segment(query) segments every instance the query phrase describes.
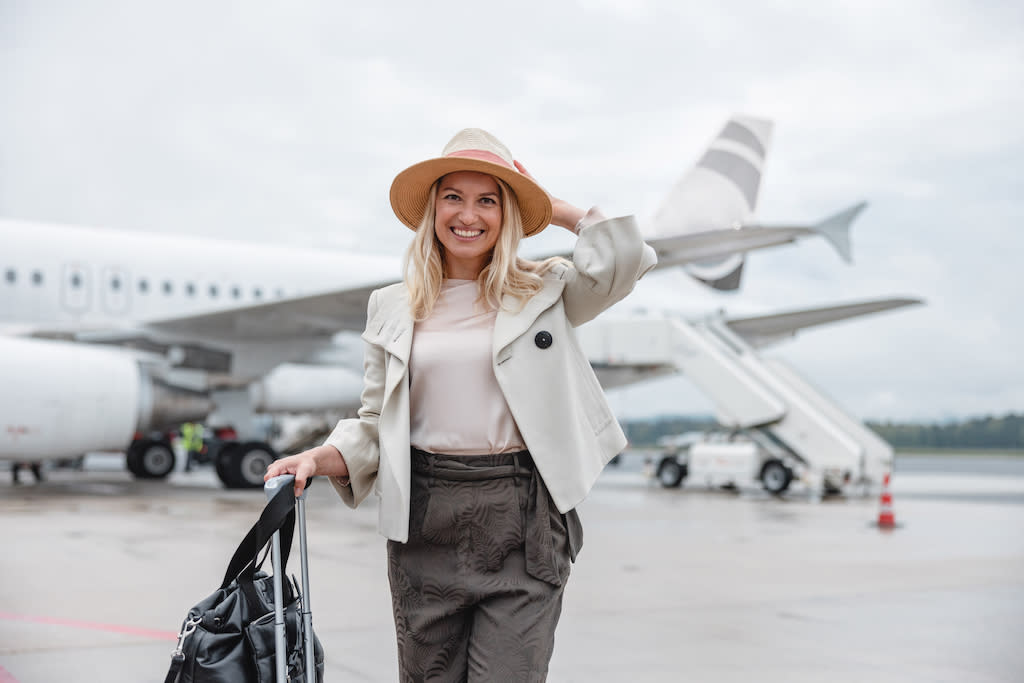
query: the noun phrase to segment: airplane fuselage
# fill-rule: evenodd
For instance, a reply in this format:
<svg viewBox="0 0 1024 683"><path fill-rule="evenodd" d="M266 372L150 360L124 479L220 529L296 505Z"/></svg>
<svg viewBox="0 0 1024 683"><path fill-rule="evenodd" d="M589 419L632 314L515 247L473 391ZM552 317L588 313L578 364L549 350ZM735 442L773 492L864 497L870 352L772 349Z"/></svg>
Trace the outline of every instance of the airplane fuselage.
<svg viewBox="0 0 1024 683"><path fill-rule="evenodd" d="M116 327L132 323L185 316L336 289L400 279L400 257L273 245L262 245L188 236L133 232L0 220L0 325L15 332L20 326L76 330Z"/></svg>

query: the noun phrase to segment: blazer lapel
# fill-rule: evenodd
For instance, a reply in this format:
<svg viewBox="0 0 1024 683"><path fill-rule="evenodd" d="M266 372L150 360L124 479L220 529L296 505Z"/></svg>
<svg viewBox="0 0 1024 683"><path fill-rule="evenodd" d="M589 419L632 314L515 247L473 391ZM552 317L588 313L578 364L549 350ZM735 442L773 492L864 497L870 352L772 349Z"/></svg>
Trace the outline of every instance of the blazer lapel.
<svg viewBox="0 0 1024 683"><path fill-rule="evenodd" d="M414 324L409 309L407 292L403 289L397 290L390 301L384 302L372 321L368 324L364 339L383 348L387 352L388 362L383 400L386 402L397 386L408 375L408 364L410 358Z"/></svg>
<svg viewBox="0 0 1024 683"><path fill-rule="evenodd" d="M400 360L407 366L410 358L413 333L413 322L407 310L404 317L396 322L396 323L391 329L383 345L386 351L394 357Z"/></svg>
<svg viewBox="0 0 1024 683"><path fill-rule="evenodd" d="M543 289L527 301L521 312L514 312L518 302L513 298L506 295L503 304L513 307L511 311L504 308L498 311L495 323L492 354L496 363L502 350L529 329L539 315L550 307L561 297L565 284L564 280L558 279L545 279Z"/></svg>

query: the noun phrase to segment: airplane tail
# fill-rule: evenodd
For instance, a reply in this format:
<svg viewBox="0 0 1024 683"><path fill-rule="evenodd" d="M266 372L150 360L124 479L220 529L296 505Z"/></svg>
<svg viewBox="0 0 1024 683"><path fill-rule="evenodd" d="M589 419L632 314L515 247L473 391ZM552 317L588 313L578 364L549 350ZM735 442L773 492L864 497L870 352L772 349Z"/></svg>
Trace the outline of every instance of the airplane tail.
<svg viewBox="0 0 1024 683"><path fill-rule="evenodd" d="M771 121L744 116L733 116L710 144L695 166L675 185L645 229L644 237L654 239L742 227L749 222L756 209L763 169L774 126ZM728 291L739 289L745 254L738 253L705 261L685 265L689 274L712 288Z"/></svg>
<svg viewBox="0 0 1024 683"><path fill-rule="evenodd" d="M852 255L849 232L851 223L863 210L868 205L864 201L831 216L816 224L813 229L819 233L829 241L844 261L848 263L852 263Z"/></svg>

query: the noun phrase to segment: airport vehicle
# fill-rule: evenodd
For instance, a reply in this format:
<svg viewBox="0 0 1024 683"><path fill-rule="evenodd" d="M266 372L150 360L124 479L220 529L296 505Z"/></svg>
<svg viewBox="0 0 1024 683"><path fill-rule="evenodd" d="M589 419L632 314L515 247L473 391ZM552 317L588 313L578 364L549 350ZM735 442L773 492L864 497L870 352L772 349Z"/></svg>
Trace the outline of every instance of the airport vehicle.
<svg viewBox="0 0 1024 683"><path fill-rule="evenodd" d="M786 491L794 479L800 480L808 469L800 459L780 448L770 451L745 433L709 432L683 445L668 441L655 471L658 481L666 488L680 487L684 479L710 487L733 489L745 489L760 485L771 494L780 494ZM838 469L825 473L826 492L838 492L852 477L852 471Z"/></svg>
<svg viewBox="0 0 1024 683"><path fill-rule="evenodd" d="M0 220L0 388L0 459L24 461L74 457L88 451L126 449L128 469L138 477L161 478L175 466L168 432L187 420L235 428L240 438L216 454L217 473L226 486L262 487L262 472L277 452L249 427L253 413L355 408L358 404L362 378L362 332L369 292L400 277L400 259L345 251L329 251ZM669 195L645 229L645 237L659 254L659 267L684 266L702 283L718 289L734 289L739 284L745 252L822 235L848 260L848 227L863 207L863 203L812 226L759 226L753 219L772 125L762 120L734 116ZM605 363L598 375L611 386L645 377L645 368Z"/></svg>

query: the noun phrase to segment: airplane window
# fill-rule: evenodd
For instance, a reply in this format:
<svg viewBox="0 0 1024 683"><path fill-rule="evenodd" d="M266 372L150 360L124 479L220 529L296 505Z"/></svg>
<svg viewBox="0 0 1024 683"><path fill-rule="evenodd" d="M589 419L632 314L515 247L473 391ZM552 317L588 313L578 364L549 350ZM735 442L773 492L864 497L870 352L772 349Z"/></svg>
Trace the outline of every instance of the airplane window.
<svg viewBox="0 0 1024 683"><path fill-rule="evenodd" d="M82 287L82 277L77 273L73 273L70 279L70 283L72 287L76 289Z"/></svg>
<svg viewBox="0 0 1024 683"><path fill-rule="evenodd" d="M253 297L258 299L262 297L262 290L259 288L254 288L253 293Z"/></svg>
<svg viewBox="0 0 1024 683"><path fill-rule="evenodd" d="M8 283L14 284L16 281L16 272L12 269L8 269L5 274L5 278Z"/></svg>
<svg viewBox="0 0 1024 683"><path fill-rule="evenodd" d="M209 295L212 297L217 297L218 295L218 289L216 285L211 284L209 288Z"/></svg>
<svg viewBox="0 0 1024 683"><path fill-rule="evenodd" d="M192 283L187 283L185 288L187 295L191 297L195 295L195 285Z"/></svg>
<svg viewBox="0 0 1024 683"><path fill-rule="evenodd" d="M139 279L138 286L140 293L148 293L149 286L148 285L148 281L144 279Z"/></svg>
<svg viewBox="0 0 1024 683"><path fill-rule="evenodd" d="M38 286L42 284L43 280L43 275L41 271L35 270L32 275L32 281L34 285Z"/></svg>
<svg viewBox="0 0 1024 683"><path fill-rule="evenodd" d="M278 298L283 298L285 294L284 295L284 290L280 288L278 288L275 292L275 296Z"/></svg>
<svg viewBox="0 0 1024 683"><path fill-rule="evenodd" d="M234 286L232 289L232 294L233 298L238 299L241 297L241 290L238 286Z"/></svg>
<svg viewBox="0 0 1024 683"><path fill-rule="evenodd" d="M121 280L117 277L113 277L110 281L110 285L112 289L116 291L120 290L121 286Z"/></svg>
<svg viewBox="0 0 1024 683"><path fill-rule="evenodd" d="M165 295L169 295L172 293L173 289L172 283L169 281L163 281L163 291Z"/></svg>

